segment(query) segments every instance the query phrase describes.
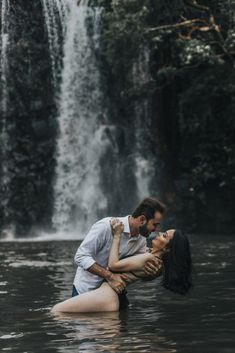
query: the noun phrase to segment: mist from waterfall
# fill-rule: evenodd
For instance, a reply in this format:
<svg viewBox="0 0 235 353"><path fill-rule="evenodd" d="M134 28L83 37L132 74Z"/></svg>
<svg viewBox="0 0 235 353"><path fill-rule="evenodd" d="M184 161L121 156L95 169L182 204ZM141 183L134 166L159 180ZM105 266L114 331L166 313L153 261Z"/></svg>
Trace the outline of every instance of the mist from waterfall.
<svg viewBox="0 0 235 353"><path fill-rule="evenodd" d="M58 231L73 231L82 232L96 219L98 214L107 207L106 197L101 190L100 181L100 159L110 142L105 133L105 126L101 122L104 111L102 90L100 86L100 76L95 53L99 48L99 34L102 9L98 7L92 8L81 2L79 6L72 0L69 4L69 11L67 19L67 27L64 48L62 79L60 91L58 125L59 123L59 135L57 143L57 155L56 178L54 188L54 203L55 207L53 219L53 226Z"/></svg>

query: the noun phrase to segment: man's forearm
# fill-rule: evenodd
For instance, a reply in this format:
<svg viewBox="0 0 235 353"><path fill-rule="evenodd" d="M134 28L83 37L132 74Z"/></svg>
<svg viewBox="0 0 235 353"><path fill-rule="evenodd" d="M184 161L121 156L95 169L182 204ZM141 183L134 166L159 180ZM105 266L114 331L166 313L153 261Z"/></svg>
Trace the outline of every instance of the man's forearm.
<svg viewBox="0 0 235 353"><path fill-rule="evenodd" d="M111 272L97 263L95 263L88 269L86 270L93 274L97 275L107 280L111 279L112 275L112 272Z"/></svg>
<svg viewBox="0 0 235 353"><path fill-rule="evenodd" d="M120 294L127 284L129 279L125 274L114 274L105 268L101 266L97 263L95 263L87 270L91 273L99 276L107 281L112 289L118 294Z"/></svg>

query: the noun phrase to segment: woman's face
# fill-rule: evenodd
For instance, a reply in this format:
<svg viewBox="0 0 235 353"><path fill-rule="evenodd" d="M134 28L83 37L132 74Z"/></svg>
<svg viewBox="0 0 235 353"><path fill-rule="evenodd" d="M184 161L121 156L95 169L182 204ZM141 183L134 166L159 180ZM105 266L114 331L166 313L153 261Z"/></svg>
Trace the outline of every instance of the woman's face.
<svg viewBox="0 0 235 353"><path fill-rule="evenodd" d="M173 238L175 231L174 229L171 229L164 232L159 232L158 236L152 240L152 246L153 250L163 250L167 249L167 247L171 239Z"/></svg>

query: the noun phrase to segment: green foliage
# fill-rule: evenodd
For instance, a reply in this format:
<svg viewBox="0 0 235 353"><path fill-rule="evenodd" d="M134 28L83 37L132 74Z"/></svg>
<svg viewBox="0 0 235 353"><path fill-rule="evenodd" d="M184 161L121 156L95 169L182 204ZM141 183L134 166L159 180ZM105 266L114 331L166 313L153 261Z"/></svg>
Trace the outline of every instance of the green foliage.
<svg viewBox="0 0 235 353"><path fill-rule="evenodd" d="M117 0L112 2L111 11L105 14L105 26L104 30L105 52L106 60L111 67L114 76L120 77L120 71L124 71L127 72L132 64L134 58L138 55L139 47L144 40L145 36L144 29L146 26L146 21L149 11L147 6L148 1L133 0L124 2Z"/></svg>
<svg viewBox="0 0 235 353"><path fill-rule="evenodd" d="M235 121L234 117L235 107L235 78L233 56L234 58L234 30L229 30L226 34L225 42L215 41L211 33L199 34L190 40L174 39L174 32L163 32L154 38L155 50L161 51L169 55L165 43L170 42L173 47L170 52L171 58L166 65L162 64L156 73L156 83L159 87L168 86L173 82L176 88L175 94L178 102L178 110L175 115L178 122L181 149L179 153L179 173L185 172L191 181L191 185L200 193L211 181L219 187L234 186L235 164L234 152L235 130Z"/></svg>
<svg viewBox="0 0 235 353"><path fill-rule="evenodd" d="M106 60L110 65L117 92L124 92L128 98L128 102L135 98L136 92L130 79L131 70L140 50L144 45L150 49L150 58L151 76L148 83L138 94L139 102L147 93L154 101L161 100L161 111L152 112L152 125L157 127L152 131L153 136L161 135L155 143L162 143L158 147L162 154L162 158L166 163L170 179L187 180L183 187L176 187L178 193L182 193L182 198L192 198L206 201L207 190L224 191L233 199L235 186L235 75L234 69L235 49L235 34L234 11L229 0L200 1L200 6L206 6L210 9L204 10L187 5L190 1L159 1L112 0L110 10L106 12L105 51ZM190 21L186 25L178 26L185 21Z"/></svg>
<svg viewBox="0 0 235 353"><path fill-rule="evenodd" d="M219 64L212 67L207 67L201 70L201 75L198 74L198 70L194 70L194 74L190 79L190 85L186 84L184 89L179 96L179 104L180 128L182 139L182 150L181 159L183 168L191 169L194 186L201 186L210 181L215 181L221 186L230 185L234 181L235 161L233 152L234 150L234 142L235 122L234 118L235 104L235 76L230 67L224 64Z"/></svg>

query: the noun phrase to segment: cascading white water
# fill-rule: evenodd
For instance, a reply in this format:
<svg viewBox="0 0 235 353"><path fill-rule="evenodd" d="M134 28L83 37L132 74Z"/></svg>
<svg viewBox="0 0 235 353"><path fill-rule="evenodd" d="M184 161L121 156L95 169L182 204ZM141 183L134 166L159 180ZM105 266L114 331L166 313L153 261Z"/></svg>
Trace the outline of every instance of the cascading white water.
<svg viewBox="0 0 235 353"><path fill-rule="evenodd" d="M2 0L1 9L1 57L0 61L1 79L0 107L1 113L1 132L0 136L1 154L1 206L4 210L4 214L7 218L8 214L8 207L7 207L9 199L9 185L10 181L9 168L7 157L8 140L7 125L7 121L8 95L8 88L7 84L8 74L8 58L9 36L9 20L10 4L10 0Z"/></svg>
<svg viewBox="0 0 235 353"><path fill-rule="evenodd" d="M66 239L73 233L84 235L84 231L99 217L107 213L114 194L112 187L117 185L118 193L127 182L123 173L119 178L111 178L119 173L123 166L118 164L119 155L118 138L120 130L114 125L108 125L107 113L99 69L97 59L99 53L100 33L102 9L98 7L89 7L86 0L80 1L78 6L78 0L41 0L47 30L55 95L58 106L58 122L59 132L57 142L55 183L54 184L54 204L53 227L57 232L56 238L52 234L52 239L60 239L60 233L66 232ZM149 128L150 117L149 112L149 98L136 102L133 127L136 135L136 144L132 144L131 156L129 166L134 158L136 165L136 177L139 199L149 194L149 186L155 170L152 159L144 149ZM8 94L7 90L8 68L8 60L7 56L9 43L8 23L10 0L2 0L1 33L1 77L2 81L1 104L1 110L7 112ZM141 47L139 56L133 66L133 85L136 90L141 89L142 85L151 79L149 71L149 51ZM0 201L6 216L9 193L9 165L6 153L1 152L2 161L1 170L1 194L5 195ZM5 114L2 116L1 145L7 150L8 145ZM107 175L107 191L109 198L103 192L102 187L106 187L105 175ZM115 164L109 169L104 157ZM135 182L133 188L131 192L135 193ZM41 239L49 238L47 235Z"/></svg>
<svg viewBox="0 0 235 353"><path fill-rule="evenodd" d="M81 1L78 7L76 1L69 1L69 10L64 48L62 79L60 94L58 123L59 127L59 135L57 143L57 158L56 177L54 189L55 208L53 219L54 228L58 231L74 230L81 232L97 218L97 214L107 207L107 200L100 188L100 159L110 144L109 140L106 134L106 127L99 122L99 117L103 115L102 108L103 97L100 82L100 78L95 51L99 46L99 32L102 9L97 7L93 8L86 5L86 1Z"/></svg>
<svg viewBox="0 0 235 353"><path fill-rule="evenodd" d="M156 160L157 159L153 159L151 155L146 153L147 146L144 146L145 144L148 145L148 141L146 139L146 131L142 131L148 128L144 124L148 124L149 114L149 103L146 101L141 104L136 104L135 108L136 124L137 125L136 130L136 140L137 142L135 160L136 167L135 172L137 187L137 194L139 201L151 194L150 190L151 188L151 183L155 174L156 166L155 168Z"/></svg>
<svg viewBox="0 0 235 353"><path fill-rule="evenodd" d="M62 53L63 39L65 35L66 28L67 6L66 0L42 0L43 10L48 36L49 45L51 62L52 67L53 83L56 90L60 80L61 67L62 63Z"/></svg>
<svg viewBox="0 0 235 353"><path fill-rule="evenodd" d="M1 17L1 84L2 88L1 97L1 110L3 115L5 115L7 111L8 92L7 91L7 78L8 64L7 53L9 41L8 23L10 6L9 0L2 0Z"/></svg>
<svg viewBox="0 0 235 353"><path fill-rule="evenodd" d="M154 163L156 163L156 159L151 157L148 147L149 147L149 131L151 131L151 118L149 106L149 97L146 97L145 99L135 103L135 136L136 142L135 161L136 167L135 172L137 187L137 194L139 201L150 194L150 185L155 173L156 167L155 169ZM136 91L139 90L151 80L151 77L149 65L150 58L149 57L149 48L144 46L139 49L139 54L136 60L133 64L132 72L133 82L133 86Z"/></svg>

